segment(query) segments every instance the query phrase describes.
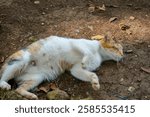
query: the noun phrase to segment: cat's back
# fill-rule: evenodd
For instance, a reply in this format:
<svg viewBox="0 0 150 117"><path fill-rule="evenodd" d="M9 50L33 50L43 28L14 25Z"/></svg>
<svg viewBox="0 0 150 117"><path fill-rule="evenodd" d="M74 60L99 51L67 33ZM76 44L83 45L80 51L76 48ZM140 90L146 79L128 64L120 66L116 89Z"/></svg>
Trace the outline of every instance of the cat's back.
<svg viewBox="0 0 150 117"><path fill-rule="evenodd" d="M27 47L27 50L32 54L30 55L35 57L37 58L42 57L42 56L47 54L48 55L52 56L53 57L57 57L66 55L70 53L74 50L76 50L80 51L80 49L87 50L87 49L89 50L96 51L98 47L98 43L95 41L88 40L84 39L78 39L68 38L55 36L51 36L49 37L48 37L44 39L40 39L39 41L35 42Z"/></svg>

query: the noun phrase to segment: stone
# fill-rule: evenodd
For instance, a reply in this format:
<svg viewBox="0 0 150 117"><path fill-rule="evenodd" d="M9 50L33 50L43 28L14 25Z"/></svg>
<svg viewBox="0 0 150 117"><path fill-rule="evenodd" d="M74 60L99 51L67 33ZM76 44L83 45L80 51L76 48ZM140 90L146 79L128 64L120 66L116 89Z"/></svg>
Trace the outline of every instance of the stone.
<svg viewBox="0 0 150 117"><path fill-rule="evenodd" d="M64 91L59 89L56 89L47 93L47 99L52 100L66 100L70 99L69 95Z"/></svg>
<svg viewBox="0 0 150 117"><path fill-rule="evenodd" d="M106 11L106 8L104 4L103 4L101 8L99 5L98 10L102 11Z"/></svg>
<svg viewBox="0 0 150 117"><path fill-rule="evenodd" d="M42 15L45 15L47 13L43 12L42 11Z"/></svg>
<svg viewBox="0 0 150 117"><path fill-rule="evenodd" d="M133 86L129 86L131 87L128 87L128 91L132 93L133 91L134 93L135 89Z"/></svg>
<svg viewBox="0 0 150 117"><path fill-rule="evenodd" d="M46 24L44 23L43 21L41 24L42 26Z"/></svg>
<svg viewBox="0 0 150 117"><path fill-rule="evenodd" d="M121 77L120 82L123 82L124 80L124 78L122 78Z"/></svg>
<svg viewBox="0 0 150 117"><path fill-rule="evenodd" d="M136 18L132 16L129 17L130 20L134 20Z"/></svg>
<svg viewBox="0 0 150 117"><path fill-rule="evenodd" d="M40 1L36 0L35 2L34 0L34 4L40 4Z"/></svg>

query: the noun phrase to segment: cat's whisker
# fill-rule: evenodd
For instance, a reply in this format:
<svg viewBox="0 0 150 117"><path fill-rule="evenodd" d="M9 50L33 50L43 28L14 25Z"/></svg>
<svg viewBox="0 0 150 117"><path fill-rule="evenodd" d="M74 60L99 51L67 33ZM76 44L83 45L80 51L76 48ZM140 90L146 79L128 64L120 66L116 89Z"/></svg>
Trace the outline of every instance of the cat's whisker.
<svg viewBox="0 0 150 117"><path fill-rule="evenodd" d="M119 62L117 62L117 67L119 70Z"/></svg>
<svg viewBox="0 0 150 117"><path fill-rule="evenodd" d="M117 57L117 69L119 69L120 62L119 61L119 57Z"/></svg>

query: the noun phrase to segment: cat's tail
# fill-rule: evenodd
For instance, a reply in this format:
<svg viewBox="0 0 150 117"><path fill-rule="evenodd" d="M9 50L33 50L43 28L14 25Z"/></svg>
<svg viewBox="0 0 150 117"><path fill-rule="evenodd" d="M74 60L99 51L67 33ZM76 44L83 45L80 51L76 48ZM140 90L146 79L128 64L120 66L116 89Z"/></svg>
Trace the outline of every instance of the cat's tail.
<svg viewBox="0 0 150 117"><path fill-rule="evenodd" d="M2 67L2 69L0 71L0 87L4 89L4 88L8 89L7 85L6 84L9 80L20 75L26 68L28 66L30 59L30 53L27 51L21 50L15 53L7 59Z"/></svg>

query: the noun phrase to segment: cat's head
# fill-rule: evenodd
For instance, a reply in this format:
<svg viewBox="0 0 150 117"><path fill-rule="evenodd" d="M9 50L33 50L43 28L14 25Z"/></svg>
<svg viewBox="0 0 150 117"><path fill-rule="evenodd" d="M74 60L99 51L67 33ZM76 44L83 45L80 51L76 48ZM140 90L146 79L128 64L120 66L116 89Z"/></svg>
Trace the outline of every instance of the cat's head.
<svg viewBox="0 0 150 117"><path fill-rule="evenodd" d="M112 60L110 59L117 61L118 61L122 60L123 56L123 48L121 44L116 43L113 39L109 38L106 36L96 35L98 36L93 36L92 39L97 40L100 42L101 49L102 47L104 51L101 53L106 60Z"/></svg>

